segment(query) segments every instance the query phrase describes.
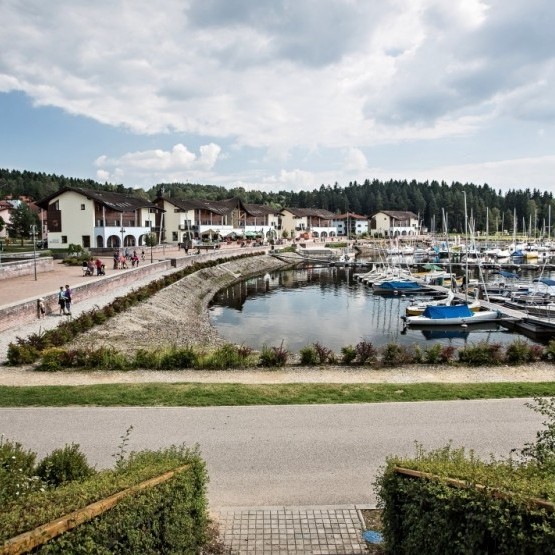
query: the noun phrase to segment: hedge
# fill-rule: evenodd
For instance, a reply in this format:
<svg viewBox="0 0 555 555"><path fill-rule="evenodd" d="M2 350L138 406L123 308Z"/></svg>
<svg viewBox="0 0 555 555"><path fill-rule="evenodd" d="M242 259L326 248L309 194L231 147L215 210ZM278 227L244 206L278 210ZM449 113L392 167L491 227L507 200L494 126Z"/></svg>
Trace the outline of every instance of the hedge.
<svg viewBox="0 0 555 555"><path fill-rule="evenodd" d="M383 531L387 552L399 555L413 553L439 554L520 553L555 553L555 515L552 502L555 498L553 474L534 464L518 464L511 460L482 462L463 451L446 448L426 454L422 453L415 459L389 458L383 475L376 482L383 514ZM398 466L430 474L420 478L405 475Z"/></svg>
<svg viewBox="0 0 555 555"><path fill-rule="evenodd" d="M114 469L99 472L92 478L79 482L72 482L58 488L32 493L0 508L0 539L5 545L7 540L129 488L187 464L187 469L176 473L168 480L151 488L139 491L121 501L113 508L35 549L34 553L156 554L163 553L197 553L207 540L207 528L208 522L206 492L207 476L205 466L197 451L179 447L171 447L157 452L147 451L133 454Z"/></svg>

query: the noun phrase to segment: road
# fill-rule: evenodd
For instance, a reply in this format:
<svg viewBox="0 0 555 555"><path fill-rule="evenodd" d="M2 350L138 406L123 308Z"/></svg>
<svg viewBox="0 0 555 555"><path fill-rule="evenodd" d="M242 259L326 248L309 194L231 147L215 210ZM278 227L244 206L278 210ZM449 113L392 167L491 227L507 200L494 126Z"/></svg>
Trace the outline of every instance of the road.
<svg viewBox="0 0 555 555"><path fill-rule="evenodd" d="M241 506L366 504L376 502L372 483L388 454L414 454L414 441L419 441L427 448L441 447L452 439L454 445L472 448L481 456L508 455L511 448L518 448L535 437L535 432L541 428L542 416L524 406L524 399L511 400L465 401L346 405L180 408L44 408L0 409L0 433L21 443L41 456L67 443L79 443L91 462L99 468L111 466L126 429L133 425L128 449L137 450L175 444L199 444L210 474L209 499L211 507Z"/></svg>

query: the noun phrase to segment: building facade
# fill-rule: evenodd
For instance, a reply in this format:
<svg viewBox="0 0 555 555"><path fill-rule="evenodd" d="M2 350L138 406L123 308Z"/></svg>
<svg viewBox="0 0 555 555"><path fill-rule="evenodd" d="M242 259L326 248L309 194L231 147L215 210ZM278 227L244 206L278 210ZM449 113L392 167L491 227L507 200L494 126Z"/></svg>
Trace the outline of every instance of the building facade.
<svg viewBox="0 0 555 555"><path fill-rule="evenodd" d="M408 211L393 211L383 210L371 216L370 231L373 236L379 235L389 238L420 235L418 216L412 212Z"/></svg>
<svg viewBox="0 0 555 555"><path fill-rule="evenodd" d="M153 232L159 236L159 228L157 222L161 221L160 208L148 200L118 193L70 187L66 187L38 202L37 205L46 211L46 222L48 233L48 248L66 248L72 244L87 248L119 248L145 245L146 236Z"/></svg>

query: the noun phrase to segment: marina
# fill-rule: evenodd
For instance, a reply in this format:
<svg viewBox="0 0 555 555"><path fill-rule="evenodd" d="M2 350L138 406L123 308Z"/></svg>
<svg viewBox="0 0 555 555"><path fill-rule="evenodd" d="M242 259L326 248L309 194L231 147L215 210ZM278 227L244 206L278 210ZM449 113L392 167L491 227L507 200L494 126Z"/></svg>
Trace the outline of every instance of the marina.
<svg viewBox="0 0 555 555"><path fill-rule="evenodd" d="M541 328L541 319L532 320L523 312L481 299L483 309L499 312L500 316L494 320L470 325L466 322L459 325L407 326L402 318L415 299L425 303L446 294L448 289L443 286L427 284L424 292L413 295L405 293L378 294L357 278L358 268L338 267L320 264L269 274L237 283L219 292L210 306L211 321L221 335L229 341L260 349L266 346L283 346L291 351L297 351L303 347L317 342L339 353L343 346L356 344L362 340L371 342L377 348L394 342L406 346L425 346L433 342L460 347L472 342L484 341L507 344L519 338L535 343L545 343L555 336L555 321L550 333ZM464 301L465 295L457 292L456 297L459 302ZM542 331L533 334L529 328Z"/></svg>

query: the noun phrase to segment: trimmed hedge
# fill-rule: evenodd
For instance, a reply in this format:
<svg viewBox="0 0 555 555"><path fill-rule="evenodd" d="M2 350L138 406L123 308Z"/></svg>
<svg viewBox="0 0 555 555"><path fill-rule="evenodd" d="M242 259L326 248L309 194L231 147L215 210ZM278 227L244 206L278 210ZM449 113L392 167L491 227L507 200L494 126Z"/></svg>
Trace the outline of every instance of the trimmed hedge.
<svg viewBox="0 0 555 555"><path fill-rule="evenodd" d="M107 554L139 553L144 554L175 553L197 553L206 542L208 521L206 493L207 476L205 466L197 451L175 446L155 452L147 451L131 454L128 460L118 462L115 469L99 472L92 478L79 482L75 482L43 492L35 492L2 507L0 514L0 538L2 542L116 493L186 464L190 468L176 474L166 482L126 498L113 508L90 521L53 539L33 552L38 553L84 553Z"/></svg>
<svg viewBox="0 0 555 555"><path fill-rule="evenodd" d="M551 473L534 464L517 464L512 460L483 462L475 458L471 451L468 455L462 450L452 450L448 448L424 454L422 451L416 459L389 458L384 473L376 482L383 513L384 536L387 552L400 555L411 553L442 554L495 553L555 553L555 514L535 503L534 498L555 500L555 485ZM394 467L402 467L432 474L436 478L416 478L397 473ZM464 487L454 487L448 484L448 477L463 481Z"/></svg>

